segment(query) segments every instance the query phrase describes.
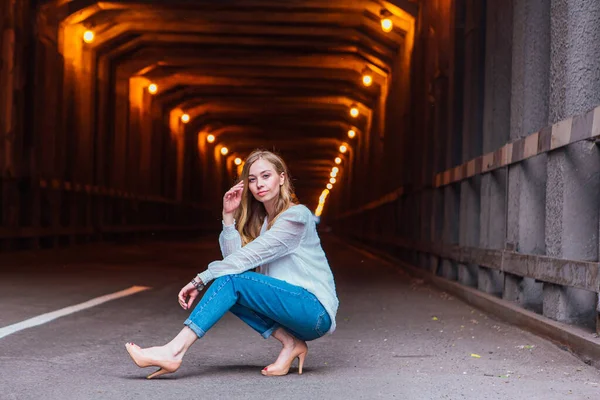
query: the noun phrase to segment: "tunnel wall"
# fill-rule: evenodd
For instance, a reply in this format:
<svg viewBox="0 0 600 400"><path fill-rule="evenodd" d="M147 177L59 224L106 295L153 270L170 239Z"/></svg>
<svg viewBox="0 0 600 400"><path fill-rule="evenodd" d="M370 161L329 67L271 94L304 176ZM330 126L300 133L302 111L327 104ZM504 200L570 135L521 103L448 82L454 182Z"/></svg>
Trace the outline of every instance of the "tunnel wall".
<svg viewBox="0 0 600 400"><path fill-rule="evenodd" d="M170 121L154 117L165 112L151 112L148 92L134 91L136 82L125 77L108 62L83 45L81 27L67 24L62 32L55 24L60 19L50 11L42 12L37 2L0 0L0 240L0 250L47 248L106 239L160 234L169 231L203 231L214 214L198 198L196 177L200 174L198 147L183 126L171 127ZM186 141L190 144L182 154L183 145ZM185 174L182 168L185 164L189 167Z"/></svg>
<svg viewBox="0 0 600 400"><path fill-rule="evenodd" d="M594 0L420 1L414 31L408 28L395 46L396 54L381 101L372 103L366 116L360 117L366 128L347 158L350 163L340 195L334 193L325 221L339 234L382 250L433 274L561 322L591 329L598 326L600 157L596 143L600 132L600 62L598 56L600 4ZM233 176L230 159L219 156L220 147L200 144L198 132L212 123L204 105L188 104L195 123L187 125L181 121L187 93L164 93L161 104L151 100L144 77L131 78L148 62L134 57L126 63L128 50L93 51L82 43L84 26L76 23L63 23L60 6L41 11L36 2L0 0L0 250L53 247L125 236L150 235L166 231L198 231L218 225L212 212Z"/></svg>
<svg viewBox="0 0 600 400"><path fill-rule="evenodd" d="M399 152L407 159L410 178L400 180L394 191L382 192L378 199L332 218L333 229L347 238L425 270L432 274L488 294L549 319L591 331L600 331L598 319L600 166L597 139L600 134L599 60L597 51L600 14L600 3L594 1L546 0L476 1L457 0L450 2L421 2L411 74L413 100L411 110L411 131L403 141L408 147ZM368 220L394 221L383 231L364 223Z"/></svg>

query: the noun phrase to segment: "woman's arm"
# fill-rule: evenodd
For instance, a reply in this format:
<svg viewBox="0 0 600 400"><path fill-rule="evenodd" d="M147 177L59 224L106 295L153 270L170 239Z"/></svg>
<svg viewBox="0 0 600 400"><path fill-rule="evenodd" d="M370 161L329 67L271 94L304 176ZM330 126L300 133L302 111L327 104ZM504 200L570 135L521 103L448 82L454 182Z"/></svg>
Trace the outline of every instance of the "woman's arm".
<svg viewBox="0 0 600 400"><path fill-rule="evenodd" d="M238 274L275 260L291 253L297 249L304 235L305 229L307 223L306 216L293 213L286 215L283 213L273 225L272 228L245 246L241 247L230 254L221 261L215 261L209 264L207 270L198 275L204 284L221 276L232 274Z"/></svg>
<svg viewBox="0 0 600 400"><path fill-rule="evenodd" d="M241 247L241 237L235 226L233 218L229 225L228 224L224 217L223 222L223 229L219 236L219 243L221 251L223 258L225 258Z"/></svg>
<svg viewBox="0 0 600 400"><path fill-rule="evenodd" d="M244 182L240 181L229 190L225 194L223 198L223 210L222 214L223 220L223 229L219 237L219 242L222 255L225 258L236 250L241 248L241 238L235 227L234 212L239 207L244 186Z"/></svg>

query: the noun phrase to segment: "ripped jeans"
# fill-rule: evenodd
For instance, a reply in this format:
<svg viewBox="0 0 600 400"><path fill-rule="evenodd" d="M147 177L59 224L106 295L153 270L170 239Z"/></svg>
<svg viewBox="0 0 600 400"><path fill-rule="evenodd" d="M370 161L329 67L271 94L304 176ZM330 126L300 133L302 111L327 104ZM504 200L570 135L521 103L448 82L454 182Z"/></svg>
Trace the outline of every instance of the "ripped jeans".
<svg viewBox="0 0 600 400"><path fill-rule="evenodd" d="M330 317L322 305L316 297L305 289L288 283L284 281L254 272L245 272L240 274L223 276L215 280L205 293L184 324L194 331L199 338L203 337L208 330L229 310L266 339L278 328L282 327L297 338L306 341L317 339L327 333L331 325Z"/></svg>

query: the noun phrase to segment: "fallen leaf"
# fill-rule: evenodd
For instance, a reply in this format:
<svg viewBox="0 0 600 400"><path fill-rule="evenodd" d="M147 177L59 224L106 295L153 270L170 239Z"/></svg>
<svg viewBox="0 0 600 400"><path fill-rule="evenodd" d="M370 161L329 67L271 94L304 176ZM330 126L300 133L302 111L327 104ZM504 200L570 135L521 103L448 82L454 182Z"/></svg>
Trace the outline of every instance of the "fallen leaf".
<svg viewBox="0 0 600 400"><path fill-rule="evenodd" d="M471 357L477 358L481 358L481 356L477 354L473 353L472 352Z"/></svg>

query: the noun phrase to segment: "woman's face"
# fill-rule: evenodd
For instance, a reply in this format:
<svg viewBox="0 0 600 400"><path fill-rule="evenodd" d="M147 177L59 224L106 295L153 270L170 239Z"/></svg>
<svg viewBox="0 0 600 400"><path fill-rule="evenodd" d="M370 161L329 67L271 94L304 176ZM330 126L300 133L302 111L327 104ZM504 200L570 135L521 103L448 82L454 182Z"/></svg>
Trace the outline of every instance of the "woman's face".
<svg viewBox="0 0 600 400"><path fill-rule="evenodd" d="M252 164L249 170L248 182L248 186L255 199L263 203L268 203L278 198L281 186L284 182L284 173L277 174L275 167L270 162L261 158Z"/></svg>

